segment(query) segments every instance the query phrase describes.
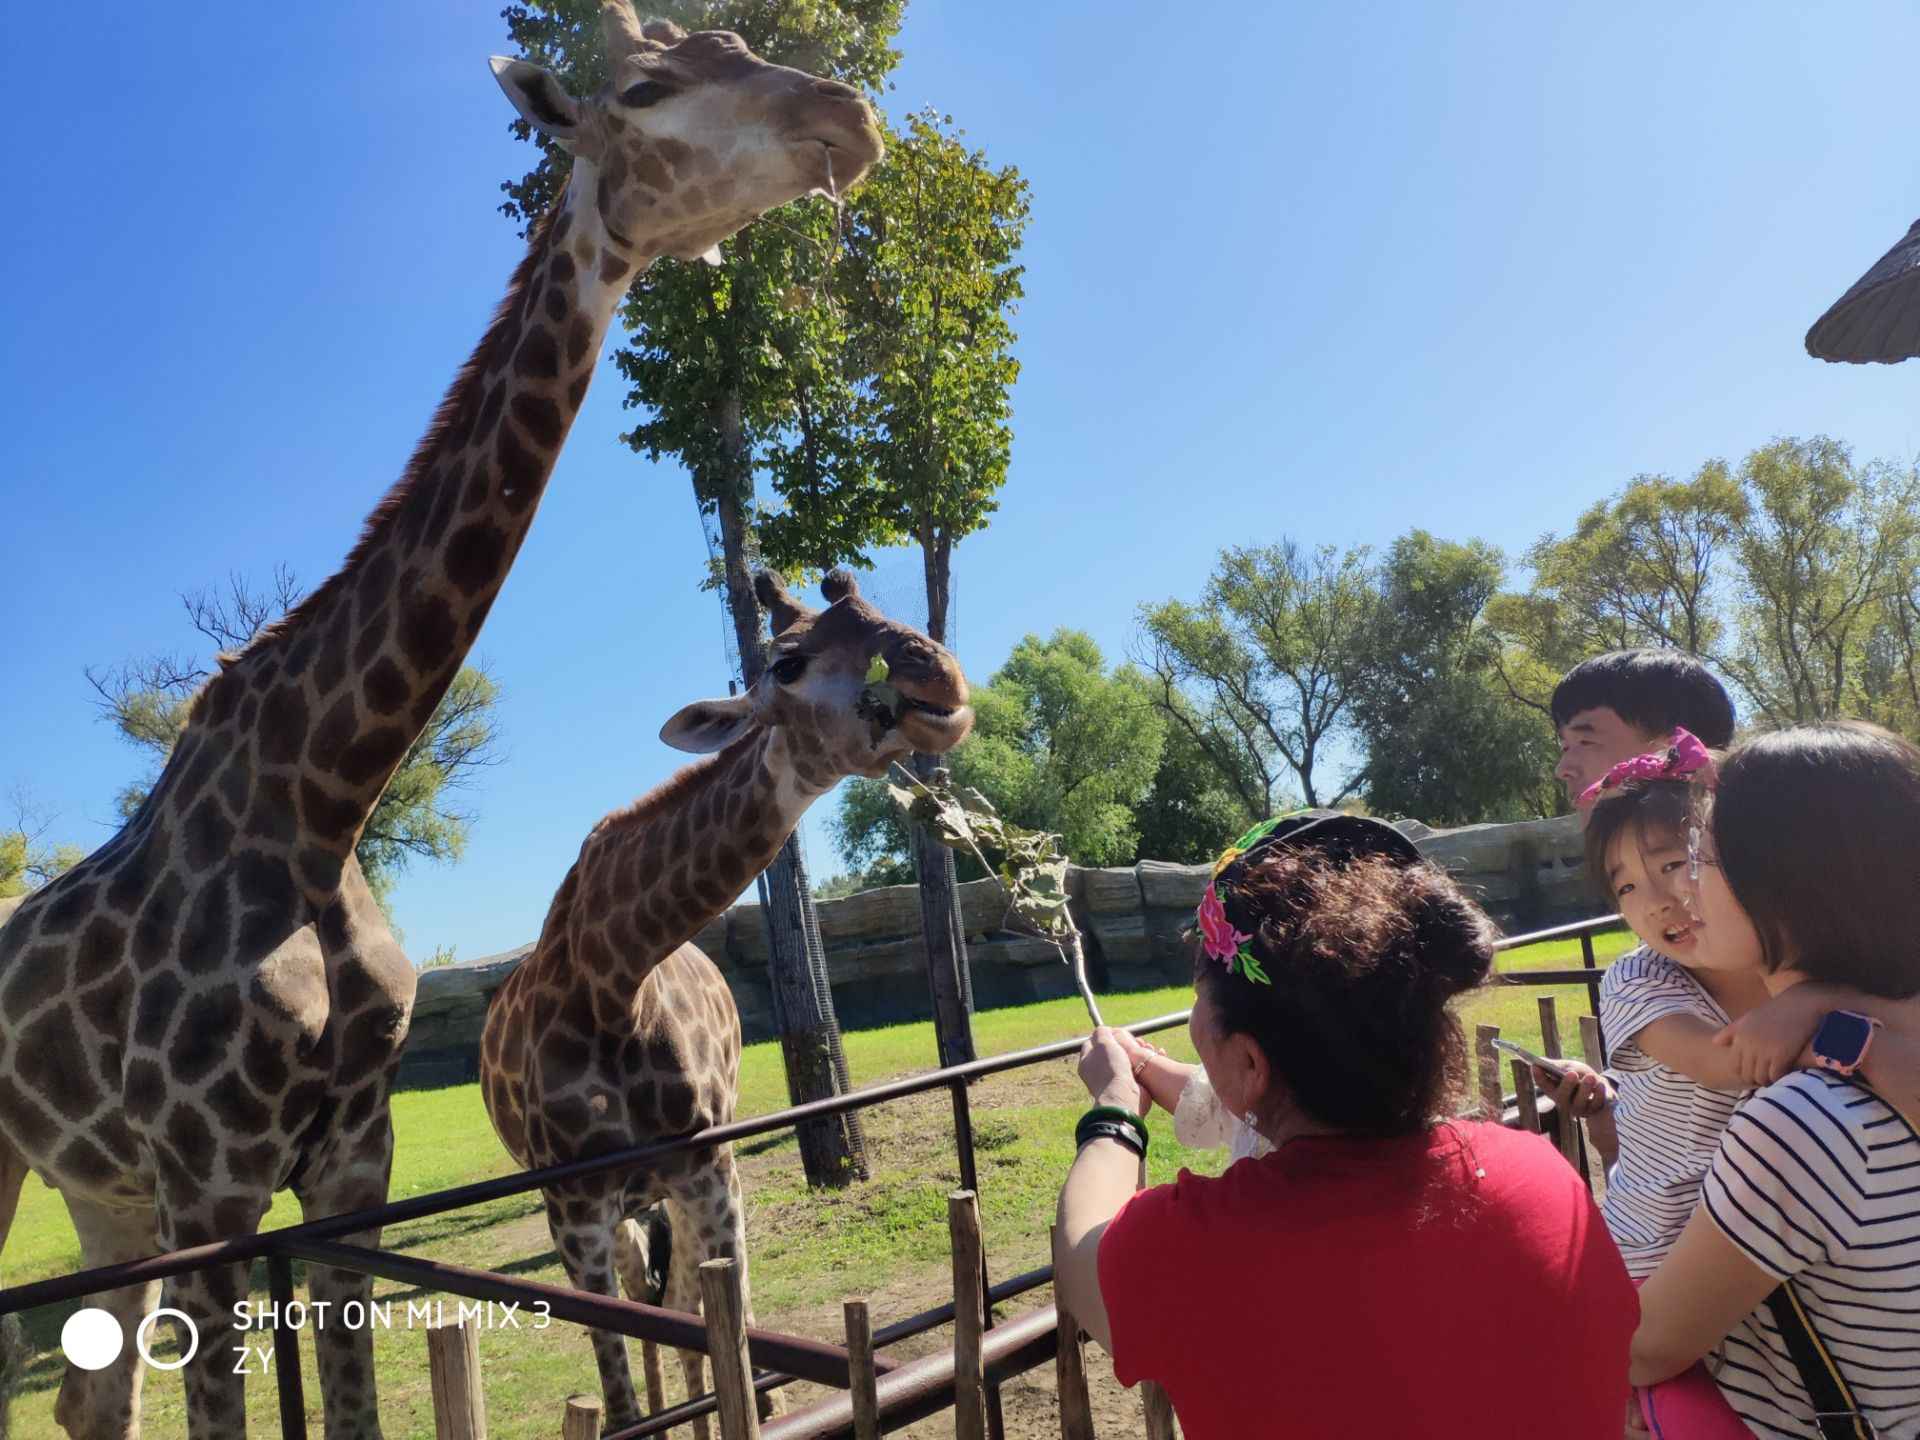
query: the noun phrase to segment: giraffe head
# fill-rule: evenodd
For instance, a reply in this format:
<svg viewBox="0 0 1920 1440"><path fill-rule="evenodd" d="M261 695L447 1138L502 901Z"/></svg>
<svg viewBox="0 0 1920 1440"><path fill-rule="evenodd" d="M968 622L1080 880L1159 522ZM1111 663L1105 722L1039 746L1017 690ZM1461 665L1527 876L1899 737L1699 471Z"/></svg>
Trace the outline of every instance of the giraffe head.
<svg viewBox="0 0 1920 1440"><path fill-rule="evenodd" d="M851 574L835 569L821 582L827 608L815 611L791 597L777 575L763 571L756 578L756 592L770 616L774 640L769 666L746 695L689 704L663 727L661 738L670 746L695 753L715 752L758 730L781 735L802 784L824 790L848 775L881 776L891 762L912 752L945 753L963 740L973 725L967 682L954 656L921 632L886 618L863 599Z"/></svg>
<svg viewBox="0 0 1920 1440"><path fill-rule="evenodd" d="M531 62L494 57L495 77L526 121L592 169L599 218L610 236L637 253L700 258L759 214L809 193L840 194L882 155L882 143L871 110L854 87L764 62L730 31L687 33L669 21L638 22L628 0L603 0L601 14L608 83L594 96L577 100L547 71Z"/></svg>

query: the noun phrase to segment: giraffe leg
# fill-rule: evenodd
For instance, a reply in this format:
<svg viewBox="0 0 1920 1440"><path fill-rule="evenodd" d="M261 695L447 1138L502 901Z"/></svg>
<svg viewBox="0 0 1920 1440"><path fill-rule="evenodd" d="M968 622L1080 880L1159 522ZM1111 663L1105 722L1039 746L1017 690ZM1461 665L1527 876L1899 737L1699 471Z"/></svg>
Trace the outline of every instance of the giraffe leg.
<svg viewBox="0 0 1920 1440"><path fill-rule="evenodd" d="M556 1194L549 1190L546 1195L549 1229L572 1284L582 1291L612 1297L617 1296L614 1257L616 1203L609 1197ZM641 1418L631 1376L625 1336L593 1328L589 1333L601 1379L605 1409L604 1429L617 1430L638 1422Z"/></svg>
<svg viewBox="0 0 1920 1440"><path fill-rule="evenodd" d="M664 1266L670 1246L670 1233L660 1206L648 1211L646 1227L633 1217L623 1218L615 1229L614 1250L615 1267L628 1298L647 1304L660 1305L664 1287ZM664 1385L657 1344L642 1340L642 1363L649 1415L665 1408ZM665 1237L668 1245L659 1244L660 1237Z"/></svg>
<svg viewBox="0 0 1920 1440"><path fill-rule="evenodd" d="M679 1198L679 1188L685 1181L672 1181L665 1207L673 1237L662 1302L666 1307L698 1315L702 1312L702 1299L698 1281L698 1265L707 1257L702 1246L694 1240L696 1221ZM705 1393L705 1356L698 1351L678 1350L676 1354L681 1366L686 1399ZM709 1440L710 1433L707 1419L699 1416L692 1423L696 1440Z"/></svg>
<svg viewBox="0 0 1920 1440"><path fill-rule="evenodd" d="M698 1266L705 1259L728 1258L735 1262L740 1276L745 1324L754 1324L745 1239L744 1202L730 1146L719 1148L709 1163L668 1182L675 1243L673 1247L674 1274L685 1270L681 1283L691 1292L691 1305L669 1298L668 1305L699 1311ZM762 1420L784 1412L784 1401L777 1390L760 1395L757 1404ZM697 1374L700 1356L691 1356Z"/></svg>
<svg viewBox="0 0 1920 1440"><path fill-rule="evenodd" d="M350 1327L336 1319L313 1330L314 1350L322 1394L325 1440L381 1440L371 1323ZM335 1147L321 1173L305 1175L296 1191L306 1221L383 1205L387 1199L393 1143L390 1119L383 1106L353 1142ZM324 1266L311 1266L306 1274L310 1302L328 1302L324 1315L338 1318L350 1312L365 1317L373 1290L371 1276ZM377 1228L342 1237L342 1243L378 1248L380 1232Z"/></svg>
<svg viewBox="0 0 1920 1440"><path fill-rule="evenodd" d="M192 1330L172 1320L182 1355L193 1345L193 1357L183 1368L188 1440L243 1440L246 1435L245 1380L236 1363L250 1333L235 1328L236 1305L248 1295L248 1266L228 1263L171 1277L163 1283L163 1305L183 1312ZM157 1248L165 1252L254 1235L269 1197L257 1194L223 1194L204 1190L183 1173L170 1178L163 1170L157 1206Z"/></svg>
<svg viewBox="0 0 1920 1440"><path fill-rule="evenodd" d="M126 1341L120 1354L108 1367L93 1372L67 1365L55 1406L55 1421L75 1437L138 1437L140 1426L140 1399L145 1366L138 1358L134 1335L141 1320L155 1307L159 1281L88 1297L86 1304L107 1310L118 1322ZM70 1197L66 1202L81 1245L85 1269L146 1257L159 1249L154 1211L112 1209Z"/></svg>

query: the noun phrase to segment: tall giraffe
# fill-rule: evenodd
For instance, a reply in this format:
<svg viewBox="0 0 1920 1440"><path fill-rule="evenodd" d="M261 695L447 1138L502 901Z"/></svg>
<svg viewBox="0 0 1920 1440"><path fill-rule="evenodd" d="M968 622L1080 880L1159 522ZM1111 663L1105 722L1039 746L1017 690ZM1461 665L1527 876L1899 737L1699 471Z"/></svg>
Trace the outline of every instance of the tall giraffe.
<svg viewBox="0 0 1920 1440"><path fill-rule="evenodd" d="M522 542L590 377L613 312L635 274L661 254L695 259L767 208L856 179L881 153L872 114L854 89L760 61L735 35L639 24L626 0L605 0L601 16L610 83L590 100L575 99L539 66L496 58L493 72L521 115L574 156L566 193L536 229L507 296L399 481L373 513L341 571L223 666L196 698L182 736L146 804L105 847L22 903L0 931L0 1240L29 1166L64 1194L89 1267L254 1232L274 1190L290 1186L310 1220L384 1202L391 1158L389 1086L410 1017L415 978L352 857L364 822L465 658ZM243 1380L233 1373L233 1304L247 1293L244 1266L226 1266L167 1281L167 1300L196 1323L200 1350L185 1372L190 1436L202 1440L245 1435ZM315 1331L328 1437L379 1435L370 1335L333 1326ZM67 1370L55 1416L76 1437L137 1434L141 1374L130 1345L106 1371ZM366 1299L367 1280L317 1266L309 1275L314 1300ZM129 1329L152 1306L152 1289L137 1286L99 1298Z"/></svg>
<svg viewBox="0 0 1920 1440"><path fill-rule="evenodd" d="M769 572L755 582L771 619L775 646L767 669L745 696L690 704L667 723L661 738L678 749L710 755L594 827L555 895L535 948L496 992L483 1031L479 1073L489 1114L506 1148L523 1167L547 1166L729 1122L736 1099L741 1027L726 981L691 940L771 861L810 804L850 774L879 775L913 750L944 754L972 727L966 680L953 656L922 633L884 617L863 599L848 573L835 570L822 583L828 608L816 612L796 602ZM545 1192L550 1232L575 1287L612 1295L616 1269L634 1296L645 1292L648 1246L632 1215L664 1199L673 1234L665 1303L698 1312L697 1265L721 1255L746 1266L741 1198L730 1145L677 1157L644 1174L595 1176ZM639 1419L623 1337L595 1330L593 1342L613 1430ZM875 691L868 679L874 658L885 661L897 698ZM689 1395L701 1389L702 1357L682 1352Z"/></svg>

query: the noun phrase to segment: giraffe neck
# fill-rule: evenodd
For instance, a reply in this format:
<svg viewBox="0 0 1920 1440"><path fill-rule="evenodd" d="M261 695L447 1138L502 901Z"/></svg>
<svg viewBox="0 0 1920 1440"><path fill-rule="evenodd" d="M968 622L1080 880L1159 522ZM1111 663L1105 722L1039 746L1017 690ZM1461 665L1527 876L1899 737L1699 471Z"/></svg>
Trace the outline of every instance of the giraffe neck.
<svg viewBox="0 0 1920 1440"><path fill-rule="evenodd" d="M199 698L169 767L222 766L222 792L256 811L267 794L309 894L332 892L345 858L408 748L420 735L462 665L525 537L567 433L584 399L605 333L632 277L650 260L611 240L599 220L594 167L580 160L561 201L538 226L491 326L453 384L401 480L374 511L344 567L224 667Z"/></svg>
<svg viewBox="0 0 1920 1440"><path fill-rule="evenodd" d="M772 860L814 800L831 787L801 780L789 755L787 737L778 729L753 735L717 755L691 765L629 809L605 818L584 844L576 870L566 963L625 993L635 993L651 970L715 919Z"/></svg>

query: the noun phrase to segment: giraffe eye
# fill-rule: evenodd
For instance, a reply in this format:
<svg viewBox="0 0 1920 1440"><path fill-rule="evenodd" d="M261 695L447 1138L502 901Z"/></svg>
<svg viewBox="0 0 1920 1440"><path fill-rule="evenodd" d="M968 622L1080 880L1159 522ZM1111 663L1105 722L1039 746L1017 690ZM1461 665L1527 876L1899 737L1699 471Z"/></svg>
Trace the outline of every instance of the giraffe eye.
<svg viewBox="0 0 1920 1440"><path fill-rule="evenodd" d="M646 80L628 87L619 97L623 104L632 108L642 108L656 104L670 97L673 92L669 87L656 80Z"/></svg>
<svg viewBox="0 0 1920 1440"><path fill-rule="evenodd" d="M798 680L805 670L807 663L806 657L799 655L788 655L774 662L769 669L777 681L782 684L790 684Z"/></svg>

